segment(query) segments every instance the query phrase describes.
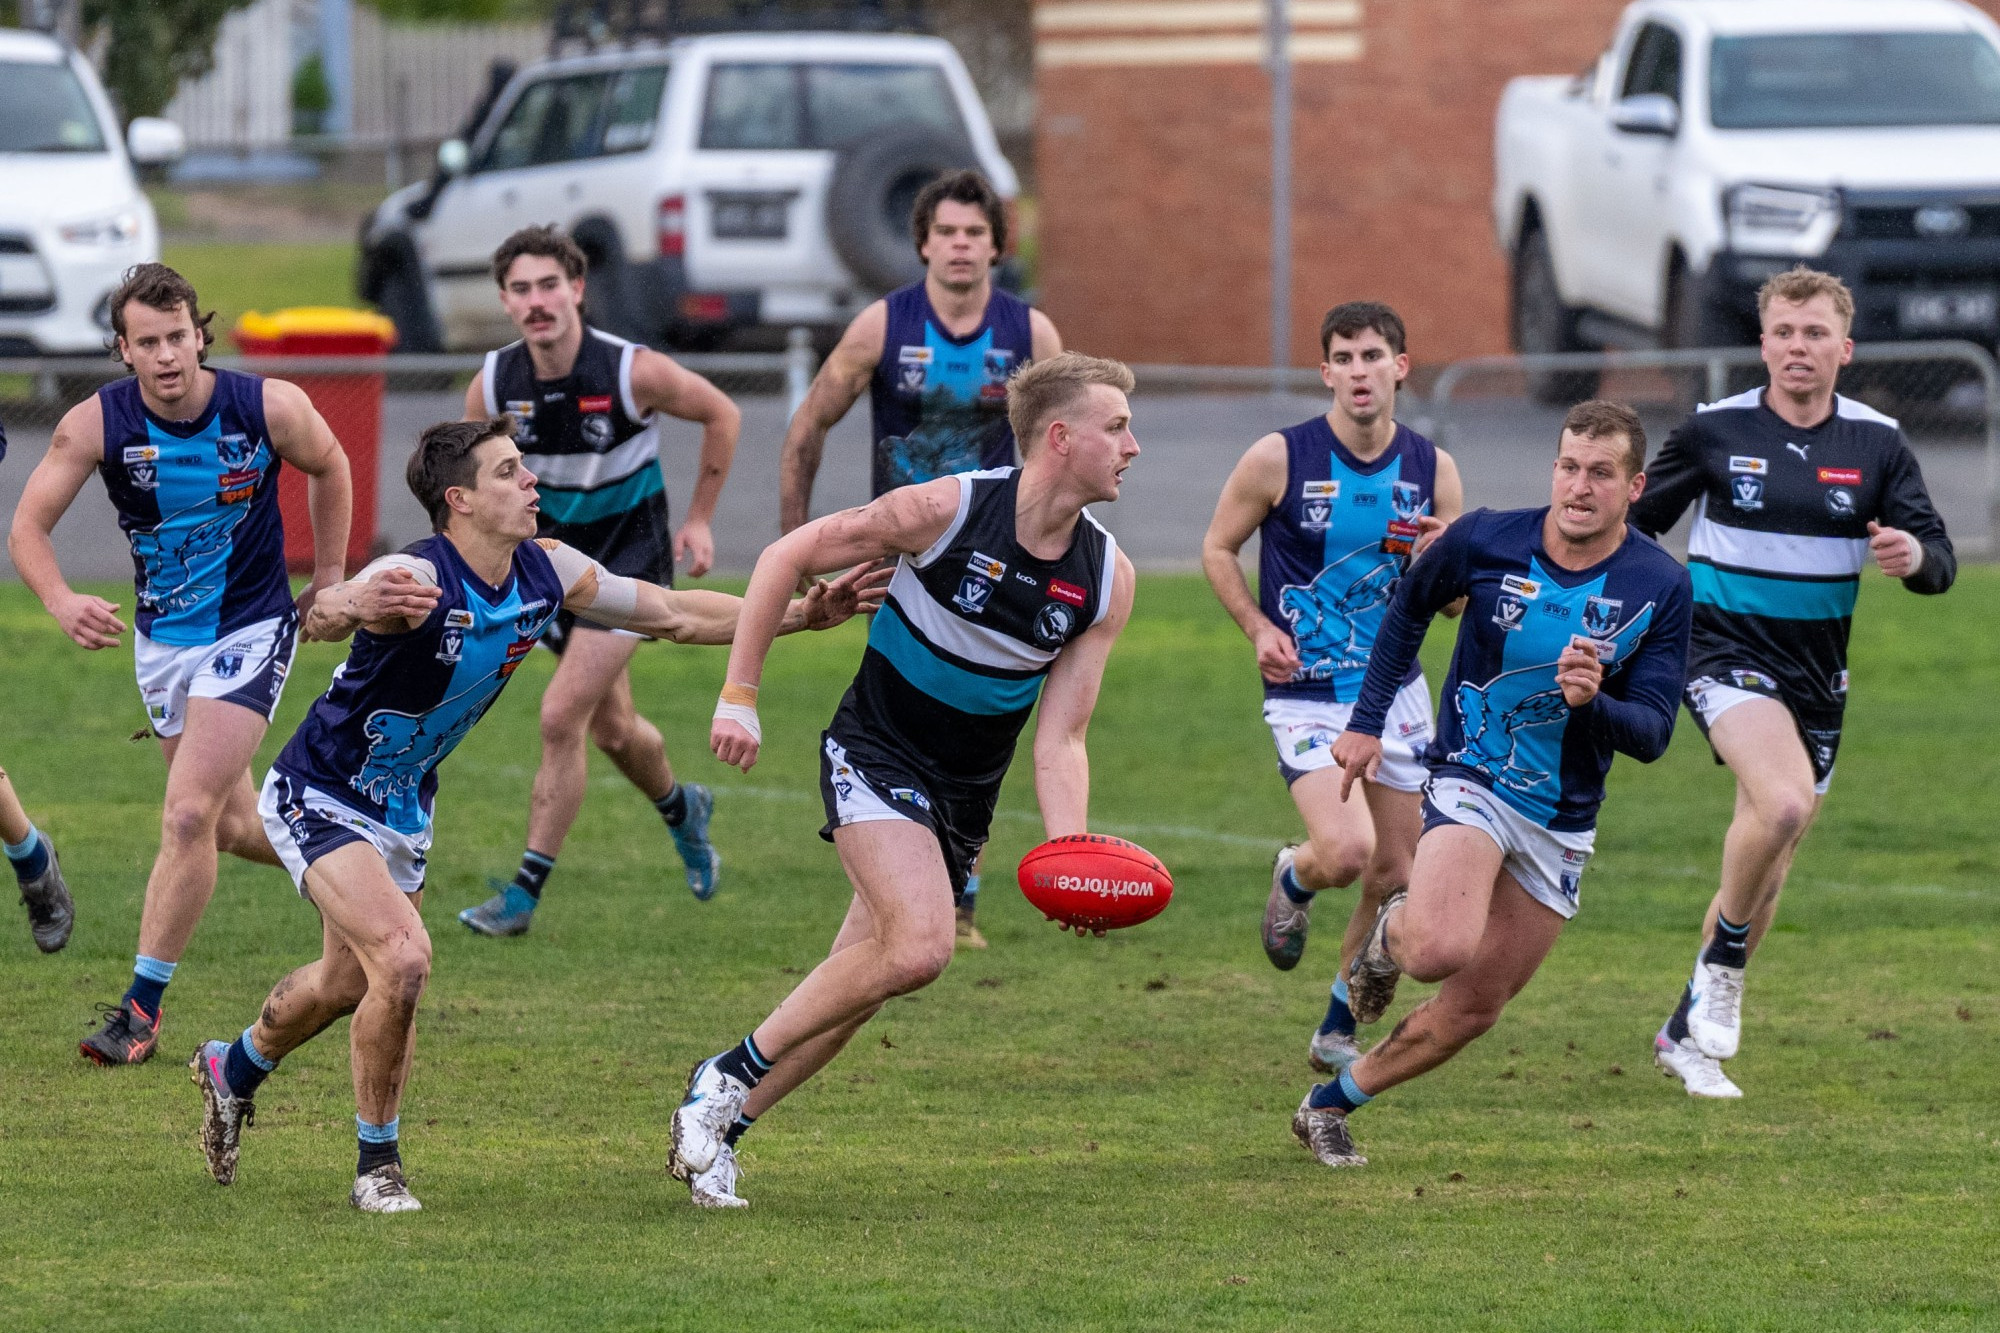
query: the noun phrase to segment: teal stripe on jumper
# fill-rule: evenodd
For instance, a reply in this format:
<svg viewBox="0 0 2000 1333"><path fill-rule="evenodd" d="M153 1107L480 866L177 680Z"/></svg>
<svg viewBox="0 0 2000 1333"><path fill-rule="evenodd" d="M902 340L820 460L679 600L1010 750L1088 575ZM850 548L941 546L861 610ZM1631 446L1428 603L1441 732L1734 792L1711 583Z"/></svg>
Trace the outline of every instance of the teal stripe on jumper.
<svg viewBox="0 0 2000 1333"><path fill-rule="evenodd" d="M615 483L595 490L574 490L543 485L538 487L541 512L556 523L567 525L586 524L629 510L665 489L658 462L650 462L638 471Z"/></svg>
<svg viewBox="0 0 2000 1333"><path fill-rule="evenodd" d="M1698 560L1688 564L1695 603L1714 605L1725 612L1791 620L1826 620L1851 617L1858 595L1858 578L1833 581L1795 580L1760 576L1722 569Z"/></svg>
<svg viewBox="0 0 2000 1333"><path fill-rule="evenodd" d="M944 660L916 638L893 606L886 604L876 615L869 636L869 645L882 653L908 682L927 695L961 712L984 715L1001 715L1025 710L1034 704L1043 680L1040 674L1023 679L996 678L974 672Z"/></svg>

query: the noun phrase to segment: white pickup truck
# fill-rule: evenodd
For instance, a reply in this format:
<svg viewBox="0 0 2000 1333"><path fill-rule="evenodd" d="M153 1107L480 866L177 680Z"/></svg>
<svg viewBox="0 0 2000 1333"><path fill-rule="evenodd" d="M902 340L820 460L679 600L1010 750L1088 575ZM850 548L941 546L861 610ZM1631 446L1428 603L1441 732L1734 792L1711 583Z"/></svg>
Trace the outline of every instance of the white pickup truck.
<svg viewBox="0 0 2000 1333"><path fill-rule="evenodd" d="M1625 9L1609 49L1577 77L1520 77L1507 84L1497 115L1493 208L1497 238L1511 260L1513 341L1520 352L1742 344L1755 339L1755 292L1765 279L1800 260L1841 275L1855 292L1857 340L1969 337L1992 347L2000 332L2000 26L1959 0L1641 0ZM1540 387L1551 397L1582 387L1555 377Z"/></svg>

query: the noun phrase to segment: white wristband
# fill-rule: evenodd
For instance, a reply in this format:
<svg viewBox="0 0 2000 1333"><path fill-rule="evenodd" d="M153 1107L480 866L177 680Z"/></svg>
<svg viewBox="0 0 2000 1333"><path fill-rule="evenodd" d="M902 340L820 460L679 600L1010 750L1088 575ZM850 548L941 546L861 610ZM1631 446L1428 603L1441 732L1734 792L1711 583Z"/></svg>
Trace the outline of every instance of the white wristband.
<svg viewBox="0 0 2000 1333"><path fill-rule="evenodd" d="M1926 554L1923 542L1912 533L1905 531L1904 535L1909 545L1912 556L1912 566L1907 577L1913 577L1920 571L1923 566Z"/></svg>
<svg viewBox="0 0 2000 1333"><path fill-rule="evenodd" d="M727 720L737 723L748 733L754 742L761 746L761 727L757 710L751 706L719 701L712 716L715 721Z"/></svg>

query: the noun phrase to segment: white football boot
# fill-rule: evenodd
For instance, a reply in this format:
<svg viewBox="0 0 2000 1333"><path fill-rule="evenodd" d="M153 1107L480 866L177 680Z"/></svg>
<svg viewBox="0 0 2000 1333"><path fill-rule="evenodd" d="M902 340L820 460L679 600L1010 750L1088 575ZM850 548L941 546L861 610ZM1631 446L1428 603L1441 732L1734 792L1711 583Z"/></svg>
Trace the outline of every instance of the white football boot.
<svg viewBox="0 0 2000 1333"><path fill-rule="evenodd" d="M1317 1072L1336 1077L1362 1055L1355 1035L1337 1032L1325 1033L1315 1032L1309 1044L1309 1066Z"/></svg>
<svg viewBox="0 0 2000 1333"><path fill-rule="evenodd" d="M399 1164L390 1162L358 1176L351 1191L350 1203L360 1211L381 1214L421 1211L422 1206L410 1191Z"/></svg>
<svg viewBox="0 0 2000 1333"><path fill-rule="evenodd" d="M692 1202L699 1207L727 1209L747 1208L750 1202L736 1195L736 1187L739 1177L739 1168L733 1149L725 1143L718 1153L713 1164L708 1170L697 1175L689 1182Z"/></svg>
<svg viewBox="0 0 2000 1333"><path fill-rule="evenodd" d="M1700 1052L1717 1060L1733 1058L1740 1050L1741 1014L1745 970L1697 961L1690 984L1692 1003L1687 1019L1690 1035Z"/></svg>
<svg viewBox="0 0 2000 1333"><path fill-rule="evenodd" d="M743 1082L720 1071L715 1058L698 1063L690 1072L685 1097L671 1118L672 1149L668 1169L673 1178L687 1182L710 1170L726 1145L725 1135L738 1116L750 1090Z"/></svg>
<svg viewBox="0 0 2000 1333"><path fill-rule="evenodd" d="M1699 1050L1690 1037L1677 1042L1670 1041L1663 1027L1655 1041L1655 1063L1665 1074L1679 1079L1689 1096L1710 1099L1737 1099L1743 1096L1742 1090L1725 1075L1718 1061Z"/></svg>

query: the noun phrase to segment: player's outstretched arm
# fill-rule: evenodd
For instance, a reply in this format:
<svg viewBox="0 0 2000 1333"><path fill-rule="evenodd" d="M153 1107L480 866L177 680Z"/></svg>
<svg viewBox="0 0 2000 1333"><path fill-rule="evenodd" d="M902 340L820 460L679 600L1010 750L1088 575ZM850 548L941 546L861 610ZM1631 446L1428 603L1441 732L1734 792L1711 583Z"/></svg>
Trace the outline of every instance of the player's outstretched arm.
<svg viewBox="0 0 2000 1333"><path fill-rule="evenodd" d="M417 628L430 616L441 595L434 566L427 559L394 553L375 560L353 577L322 590L302 617L301 637L309 641L340 641L362 628L378 634L399 634Z"/></svg>
<svg viewBox="0 0 2000 1333"><path fill-rule="evenodd" d="M1049 671L1042 693L1034 749L1036 791L1048 839L1088 832L1089 772L1086 737L1111 649L1129 618L1137 582L1133 567L1122 551L1117 552L1110 605L1103 619L1060 651Z"/></svg>
<svg viewBox="0 0 2000 1333"><path fill-rule="evenodd" d="M743 599L710 590L675 590L610 572L594 560L562 544L541 539L566 589L563 608L604 627L629 630L678 643L718 645L731 643L738 628ZM833 628L861 612L878 608L891 574L887 567L873 564L854 567L833 581L816 580L805 595L791 599L776 630L777 635Z"/></svg>
<svg viewBox="0 0 2000 1333"><path fill-rule="evenodd" d="M1293 637L1265 616L1250 590L1240 562L1240 550L1282 498L1287 475L1287 456L1284 436L1273 432L1258 439L1242 456L1226 482L1202 544L1202 569L1217 597L1255 648L1260 674L1271 683L1289 681L1301 666Z"/></svg>
<svg viewBox="0 0 2000 1333"><path fill-rule="evenodd" d="M711 749L720 759L747 772L755 762L762 738L754 709L764 661L781 624L793 589L807 576L927 551L944 536L958 513L966 483L955 476L893 490L865 506L835 513L793 530L764 550L754 571L744 599L728 665L724 690L711 731Z"/></svg>
<svg viewBox="0 0 2000 1333"><path fill-rule="evenodd" d="M50 535L103 456L103 419L100 401L94 394L65 413L54 432L50 448L29 477L13 517L8 540L9 554L22 578L73 641L91 650L116 646L126 627L117 615L118 604L72 590L61 573Z"/></svg>
<svg viewBox="0 0 2000 1333"><path fill-rule="evenodd" d="M828 432L852 407L867 388L881 356L887 335L887 305L878 299L856 317L817 374L805 399L789 424L780 460L780 528L786 535L806 523L810 515L811 495Z"/></svg>
<svg viewBox="0 0 2000 1333"><path fill-rule="evenodd" d="M311 581L298 600L299 613L305 614L319 593L343 581L352 510L352 480L348 460L336 437L303 390L287 381L268 379L264 383L264 410L273 448L285 462L297 468L308 477L308 509L313 536L314 570Z"/></svg>
<svg viewBox="0 0 2000 1333"><path fill-rule="evenodd" d="M674 555L690 577L699 577L710 570L715 555L711 524L721 490L731 469L741 427L741 412L735 403L712 382L657 351L642 347L635 355L632 372L632 391L638 407L702 425L703 434L697 477L683 523L674 538Z"/></svg>

